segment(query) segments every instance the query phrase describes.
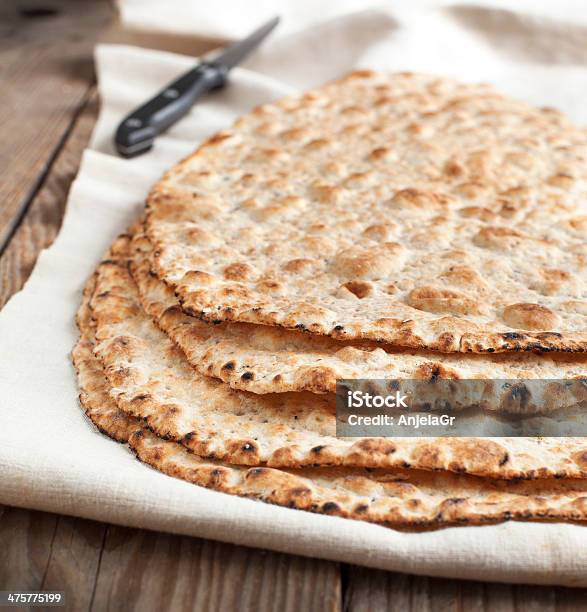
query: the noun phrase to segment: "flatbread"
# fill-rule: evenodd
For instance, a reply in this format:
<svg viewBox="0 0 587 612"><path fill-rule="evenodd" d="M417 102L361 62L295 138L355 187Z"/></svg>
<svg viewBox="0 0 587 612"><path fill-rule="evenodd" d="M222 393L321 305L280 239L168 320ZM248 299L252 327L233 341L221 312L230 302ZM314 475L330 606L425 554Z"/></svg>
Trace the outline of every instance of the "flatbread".
<svg viewBox="0 0 587 612"><path fill-rule="evenodd" d="M587 520L587 481L488 481L477 477L411 470L378 471L372 472L329 468L302 470L295 473L264 467L239 469L234 466L214 466L189 453L180 445L162 440L147 430L142 430L131 435L130 444L141 460L170 475L204 486L238 495L258 498L282 506L395 526L413 526L470 525L516 519Z"/></svg>
<svg viewBox="0 0 587 612"><path fill-rule="evenodd" d="M546 351L587 351L587 134L553 109L541 109L498 95L490 86L462 84L432 76L405 74L390 75L361 71L309 93L258 108L206 142L196 153L171 170L153 190L148 200L147 233L154 246L154 271L175 290L186 313L211 321L230 320L285 327L345 339L366 339L447 352Z"/></svg>
<svg viewBox="0 0 587 612"><path fill-rule="evenodd" d="M131 271L138 288L142 306L162 330L181 348L190 364L202 374L219 378L234 388L262 394L279 392L308 391L315 393L335 393L337 379L416 379L420 380L455 379L468 380L473 379L502 380L536 379L553 381L544 385L549 395L524 408L529 412L535 411L547 401L555 409L573 405L587 399L587 386L579 384L568 386L569 379L587 378L587 356L582 354L554 353L543 354L521 353L504 353L489 355L451 353L440 354L429 351L403 350L398 352L388 345L378 345L372 342L341 341L326 337L270 326L233 322L211 325L184 313L173 291L152 272L149 259L150 245L139 233L132 242L137 254L131 265ZM507 397L494 394L498 404L491 407L496 410L508 410Z"/></svg>
<svg viewBox="0 0 587 612"><path fill-rule="evenodd" d="M95 293L91 302L96 323L96 354L100 360L119 406L130 415L142 419L154 433L163 438L177 441L197 454L239 464L292 468L315 465L342 465L356 467L397 467L464 472L497 478L582 477L587 476L587 438L501 438L496 440L477 438L378 438L349 440L336 438L334 405L331 397L307 393L289 393L258 395L235 390L218 380L198 374L188 363L183 354L166 335L162 333L143 310L125 257L107 259L98 267Z"/></svg>
<svg viewBox="0 0 587 612"><path fill-rule="evenodd" d="M79 399L89 420L103 433L115 440L121 442L127 442L131 432L141 427L139 421L123 412L111 399L108 394L108 389L101 364L92 353L95 341L94 328L89 307L89 301L94 292L95 286L95 276L92 276L85 287L82 300L76 319L81 335L72 352L72 359L77 374L80 391Z"/></svg>
<svg viewBox="0 0 587 612"><path fill-rule="evenodd" d="M587 481L489 482L473 477L421 472L414 470L397 470L392 472L334 469L330 468L305 470L297 473L262 467L245 468L198 457L180 445L158 438L135 419L122 413L110 395L107 381L99 361L92 353L93 333L87 301L93 290L91 282L86 291L78 320L82 334L73 352L81 392L80 399L87 415L105 434L121 442L127 442L140 460L165 473L202 486L224 492L257 499L284 506L394 526L410 526L433 527L454 524L465 525L516 519L587 520Z"/></svg>

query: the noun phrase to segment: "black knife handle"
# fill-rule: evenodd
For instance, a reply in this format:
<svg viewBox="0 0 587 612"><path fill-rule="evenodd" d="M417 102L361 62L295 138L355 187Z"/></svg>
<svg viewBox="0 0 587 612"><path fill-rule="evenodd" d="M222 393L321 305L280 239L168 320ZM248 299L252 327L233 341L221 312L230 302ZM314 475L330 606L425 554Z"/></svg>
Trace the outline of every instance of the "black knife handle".
<svg viewBox="0 0 587 612"><path fill-rule="evenodd" d="M198 98L209 91L223 86L226 82L227 70L220 65L210 62L206 62L189 71L168 85L157 95L127 116L118 127L115 137L115 148L121 156L129 158L142 154L152 147L155 137L160 133L164 131L187 113Z"/></svg>

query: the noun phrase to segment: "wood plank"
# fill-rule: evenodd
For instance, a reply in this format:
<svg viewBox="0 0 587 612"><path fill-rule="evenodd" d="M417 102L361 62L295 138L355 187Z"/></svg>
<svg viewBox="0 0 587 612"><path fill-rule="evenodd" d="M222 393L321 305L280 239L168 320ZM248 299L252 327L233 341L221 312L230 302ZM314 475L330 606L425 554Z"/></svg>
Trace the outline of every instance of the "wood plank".
<svg viewBox="0 0 587 612"><path fill-rule="evenodd" d="M59 231L64 213L67 196L70 186L76 175L82 153L87 144L98 113L98 103L96 91L92 88L82 110L73 125L69 137L57 156L49 174L30 206L25 217L19 226L6 250L0 258L0 309L4 305L11 295L20 289L30 274L40 251L51 244Z"/></svg>
<svg viewBox="0 0 587 612"><path fill-rule="evenodd" d="M91 603L106 531L108 527L106 524L74 517L60 516L55 515L57 519L57 525L51 545L50 554L42 581L38 589L50 591L64 591L66 600L65 610L79 611L89 609Z"/></svg>
<svg viewBox="0 0 587 612"><path fill-rule="evenodd" d="M343 595L343 609L347 612L368 612L382 610L393 612L434 612L438 610L445 612L457 612L473 610L492 612L565 612L587 610L587 589L575 589L560 587L525 585L512 585L471 581L421 577L381 571L354 566L343 566L342 570L345 587Z"/></svg>
<svg viewBox="0 0 587 612"><path fill-rule="evenodd" d="M35 590L40 588L48 565L53 539L55 535L58 516L41 512L5 507L0 507L0 589L4 590L19 589L28 589Z"/></svg>
<svg viewBox="0 0 587 612"><path fill-rule="evenodd" d="M113 527L108 531L99 570L92 610L191 611L227 610L252 611L333 611L341 609L341 594L338 564L330 562L235 546L211 541L151 532Z"/></svg>
<svg viewBox="0 0 587 612"><path fill-rule="evenodd" d="M554 588L555 594L555 608L556 612L564 612L587 611L587 589L575 589L562 587ZM522 594L520 592L517 597L518 610L524 610L525 604Z"/></svg>
<svg viewBox="0 0 587 612"><path fill-rule="evenodd" d="M514 605L514 610L524 610L524 612L555 612L556 608L556 588L540 587L529 585L515 585L512 589L512 597Z"/></svg>
<svg viewBox="0 0 587 612"><path fill-rule="evenodd" d="M516 602L514 598L514 591L515 585L499 584L487 584L485 590L485 602L487 610L495 610L498 612L514 612L517 610L516 606Z"/></svg>
<svg viewBox="0 0 587 612"><path fill-rule="evenodd" d="M41 183L53 158L60 148L94 80L92 53L97 37L113 18L112 6L105 0L90 2L81 2L74 0L45 0L40 11L39 6L17 0L4 0L0 5L0 85L3 91L0 100L0 247L1 254Z"/></svg>
<svg viewBox="0 0 587 612"><path fill-rule="evenodd" d="M343 582L345 586L343 596L343 609L347 612L369 612L373 610L386 610L390 612L409 612L411 608L411 601L412 577L407 575L381 571L355 566L342 566Z"/></svg>

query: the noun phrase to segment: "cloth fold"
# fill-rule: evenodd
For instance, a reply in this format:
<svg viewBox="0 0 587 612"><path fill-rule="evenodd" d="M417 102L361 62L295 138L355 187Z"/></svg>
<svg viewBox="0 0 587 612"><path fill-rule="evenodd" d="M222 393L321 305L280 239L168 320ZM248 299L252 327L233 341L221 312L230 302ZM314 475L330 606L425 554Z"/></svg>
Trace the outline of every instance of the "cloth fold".
<svg viewBox="0 0 587 612"><path fill-rule="evenodd" d="M149 189L165 170L192 151L197 143L257 105L335 77L355 67L436 72L470 80L493 81L503 90L536 103L558 106L582 123L587 117L582 101L587 90L584 51L578 41L587 12L583 9L571 25L542 3L530 11L528 2L517 3L515 11L503 3L454 5L419 3L417 9L395 9L397 2L374 5L350 1L325 3L319 21L302 10L315 3L300 2L299 17L231 76L230 86L207 97L157 141L152 153L129 161L114 156L111 137L120 118L192 64L194 58L122 46L99 46L96 59L102 108L93 136L71 191L62 230L53 246L42 254L24 290L15 295L0 315L0 502L135 526L181 533L417 574L509 582L587 586L587 528L578 525L511 522L493 526L458 528L411 534L359 522L277 507L213 492L165 476L137 462L125 448L107 439L91 427L78 404L76 381L69 355L78 334L73 320L83 285L113 238L139 214ZM206 36L239 37L262 20L261 9L273 12L275 4L256 3L247 20L239 18L236 2L221 1L211 17L198 2L189 4ZM132 23L132 14L147 17L148 8L164 4L121 1L122 16ZM174 23L192 23L176 12Z"/></svg>

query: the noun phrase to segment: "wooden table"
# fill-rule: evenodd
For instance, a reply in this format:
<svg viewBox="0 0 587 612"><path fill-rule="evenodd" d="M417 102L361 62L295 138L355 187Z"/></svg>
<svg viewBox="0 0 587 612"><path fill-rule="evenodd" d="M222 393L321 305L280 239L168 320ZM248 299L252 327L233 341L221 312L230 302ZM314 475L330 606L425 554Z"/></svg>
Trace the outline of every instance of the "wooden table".
<svg viewBox="0 0 587 612"><path fill-rule="evenodd" d="M371 570L359 567L192 538L133 529L71 517L0 506L0 590L19 589L65 590L70 610L262 610L346 610L354 612L376 610L530 610L543 611L587 609L587 590L444 580ZM109 3L59 0L5 1L0 6L0 77L2 89L0 111L0 307L26 282L40 250L50 245L59 230L69 189L98 112L92 57L93 44L116 17Z"/></svg>

